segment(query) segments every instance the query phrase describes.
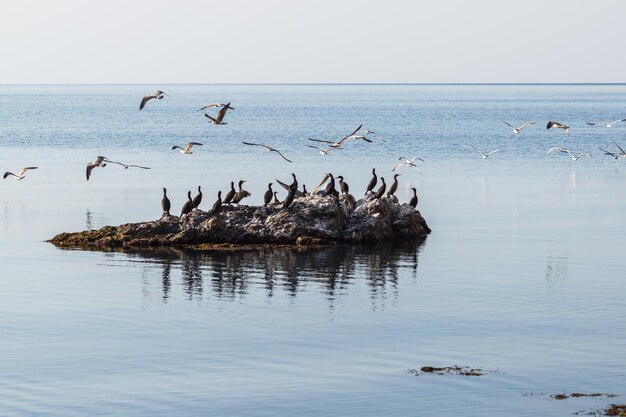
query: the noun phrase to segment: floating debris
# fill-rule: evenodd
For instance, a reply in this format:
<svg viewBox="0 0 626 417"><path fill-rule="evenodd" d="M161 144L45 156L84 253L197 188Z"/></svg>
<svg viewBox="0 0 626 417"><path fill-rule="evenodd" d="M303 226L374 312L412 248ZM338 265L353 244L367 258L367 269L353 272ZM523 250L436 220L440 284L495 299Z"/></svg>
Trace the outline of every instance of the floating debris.
<svg viewBox="0 0 626 417"><path fill-rule="evenodd" d="M479 368L462 367L457 365L453 366L445 367L439 367L425 366L419 369L409 369L405 372L411 375L418 376L426 374L447 375L477 376L481 376L485 374L498 373L500 372L496 370L487 370Z"/></svg>

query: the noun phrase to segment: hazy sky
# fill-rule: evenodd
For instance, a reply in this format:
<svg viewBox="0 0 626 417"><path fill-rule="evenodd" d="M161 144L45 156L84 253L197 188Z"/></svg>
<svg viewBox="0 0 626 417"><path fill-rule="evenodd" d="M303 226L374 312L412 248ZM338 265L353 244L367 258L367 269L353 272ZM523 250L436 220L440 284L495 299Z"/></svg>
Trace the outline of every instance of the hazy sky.
<svg viewBox="0 0 626 417"><path fill-rule="evenodd" d="M0 83L127 83L364 82L626 82L626 54L623 43L626 38L626 1L562 1L536 0L512 2L499 0L458 1L374 0L228 0L224 1L202 0L117 0L95 1L73 0L4 0L0 12Z"/></svg>

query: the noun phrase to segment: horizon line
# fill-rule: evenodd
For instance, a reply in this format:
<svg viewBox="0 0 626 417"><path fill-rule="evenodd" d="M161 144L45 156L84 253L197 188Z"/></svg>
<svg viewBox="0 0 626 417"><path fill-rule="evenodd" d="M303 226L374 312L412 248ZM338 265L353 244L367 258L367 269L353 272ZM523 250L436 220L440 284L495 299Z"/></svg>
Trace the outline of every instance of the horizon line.
<svg viewBox="0 0 626 417"><path fill-rule="evenodd" d="M583 86L587 85L591 86L595 85L599 86L626 85L626 82L283 82L245 82L189 83L180 83L165 82L161 83L0 83L0 86L77 86L122 85L223 85L280 86L282 85L287 86Z"/></svg>

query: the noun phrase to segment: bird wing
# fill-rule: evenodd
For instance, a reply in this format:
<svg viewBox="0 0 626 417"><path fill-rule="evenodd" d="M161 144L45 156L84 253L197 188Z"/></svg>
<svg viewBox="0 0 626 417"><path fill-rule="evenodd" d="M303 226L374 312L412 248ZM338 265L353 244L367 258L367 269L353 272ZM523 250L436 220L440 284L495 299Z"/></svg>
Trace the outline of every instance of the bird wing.
<svg viewBox="0 0 626 417"><path fill-rule="evenodd" d="M293 162L286 157L279 151L275 149L271 149L272 151L277 153L285 160L291 163Z"/></svg>
<svg viewBox="0 0 626 417"><path fill-rule="evenodd" d="M513 129L516 129L514 126L509 123L505 121L502 121L502 122Z"/></svg>
<svg viewBox="0 0 626 417"><path fill-rule="evenodd" d="M12 173L7 171L7 172L4 173L3 178L4 179L5 179L10 175L17 177L16 175Z"/></svg>
<svg viewBox="0 0 626 417"><path fill-rule="evenodd" d="M26 171L34 169L36 169L39 167L24 167L18 172L18 176L19 176L23 175Z"/></svg>
<svg viewBox="0 0 626 417"><path fill-rule="evenodd" d="M483 154L482 151L481 151L472 144L470 144L471 147L480 153Z"/></svg>
<svg viewBox="0 0 626 417"><path fill-rule="evenodd" d="M112 163L117 164L122 166L126 166L126 164L119 162L113 161L105 158L104 161L106 161L108 163Z"/></svg>
<svg viewBox="0 0 626 417"><path fill-rule="evenodd" d="M319 188L323 186L330 177L329 174L326 174L323 178L321 182L313 189L312 189L310 193L313 194L315 194L318 190Z"/></svg>
<svg viewBox="0 0 626 417"><path fill-rule="evenodd" d="M243 144L251 146L260 146L265 148L269 150L267 151L270 151L274 148L270 148L269 146L261 144L253 143L242 141Z"/></svg>
<svg viewBox="0 0 626 417"><path fill-rule="evenodd" d="M130 168L128 167L132 168L133 167L143 169L152 169L149 167L141 166L133 164L129 164L125 165L125 168Z"/></svg>
<svg viewBox="0 0 626 417"><path fill-rule="evenodd" d="M147 102L155 96L151 95L146 95L148 96L144 96L140 104L140 106L139 110L142 110Z"/></svg>
<svg viewBox="0 0 626 417"><path fill-rule="evenodd" d="M361 128L362 127L362 123L360 126L351 133L348 135L342 138L342 139L336 142L339 144L340 144L344 141L355 135Z"/></svg>
<svg viewBox="0 0 626 417"><path fill-rule="evenodd" d="M205 113L205 117L209 118L209 119L215 123L219 123L220 122L216 119Z"/></svg>
<svg viewBox="0 0 626 417"><path fill-rule="evenodd" d="M335 142L327 140L319 139L308 138L308 140L318 142L326 143L330 144L334 144Z"/></svg>
<svg viewBox="0 0 626 417"><path fill-rule="evenodd" d="M596 123L586 122L587 125L594 126L596 125Z"/></svg>
<svg viewBox="0 0 626 417"><path fill-rule="evenodd" d="M223 119L227 110L228 110L230 103L227 103L226 105L221 108L217 114L216 119L218 122L222 122Z"/></svg>
<svg viewBox="0 0 626 417"><path fill-rule="evenodd" d="M486 156L489 156L494 153L499 152L499 149L498 149L491 151L486 154Z"/></svg>
<svg viewBox="0 0 626 417"><path fill-rule="evenodd" d="M96 165L92 163L93 164L88 164L86 168L86 180L88 181L90 177L91 173L91 172ZM6 173L5 176L6 178Z"/></svg>
<svg viewBox="0 0 626 417"><path fill-rule="evenodd" d="M214 107L219 107L223 105L220 103L211 103L206 105L205 105L201 108L197 111L199 111Z"/></svg>
<svg viewBox="0 0 626 417"><path fill-rule="evenodd" d="M626 119L620 119L616 120L612 122L609 123L611 124L618 123L626 121Z"/></svg>
<svg viewBox="0 0 626 417"><path fill-rule="evenodd" d="M190 142L187 144L192 146L196 145L199 146L203 146L203 143L195 142Z"/></svg>
<svg viewBox="0 0 626 417"><path fill-rule="evenodd" d="M524 124L519 127L518 130L520 130L528 127L532 125L536 124L536 122L530 122L525 124Z"/></svg>
<svg viewBox="0 0 626 417"><path fill-rule="evenodd" d="M616 156L616 154L612 152L606 150L600 147L597 148L602 151L607 155L610 155L614 157Z"/></svg>
<svg viewBox="0 0 626 417"><path fill-rule="evenodd" d="M626 155L626 153L615 141L614 143L620 151L622 155Z"/></svg>
<svg viewBox="0 0 626 417"><path fill-rule="evenodd" d="M290 186L287 184L277 179L276 178L276 182L284 188L289 191L290 190Z"/></svg>
<svg viewBox="0 0 626 417"><path fill-rule="evenodd" d="M401 163L400 163L394 166L394 168L392 169L392 173L393 172L398 168L403 165L405 165L405 163L403 162Z"/></svg>

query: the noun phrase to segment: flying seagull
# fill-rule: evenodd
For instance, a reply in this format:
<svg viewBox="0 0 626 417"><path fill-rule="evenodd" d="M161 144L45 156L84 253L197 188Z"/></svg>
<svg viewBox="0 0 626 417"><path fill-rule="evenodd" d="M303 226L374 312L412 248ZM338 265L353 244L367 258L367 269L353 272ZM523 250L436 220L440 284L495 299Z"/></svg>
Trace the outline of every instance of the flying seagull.
<svg viewBox="0 0 626 417"><path fill-rule="evenodd" d="M230 107L230 102L221 107L221 108L218 112L215 118L205 113L205 117L207 117L208 118L210 123L215 125L222 124L228 124L225 122L223 122L224 117L228 109L232 109L232 107Z"/></svg>
<svg viewBox="0 0 626 417"><path fill-rule="evenodd" d="M611 152L606 150L600 147L597 148L602 151L605 155L607 155L612 156L616 161L619 157L621 155L613 152Z"/></svg>
<svg viewBox="0 0 626 417"><path fill-rule="evenodd" d="M160 90L158 90L153 93L149 95L144 96L140 104L139 110L142 110L147 102L152 99L161 99L165 96L169 96L169 95Z"/></svg>
<svg viewBox="0 0 626 417"><path fill-rule="evenodd" d="M568 149L562 146L557 146L559 147L553 147L548 150L546 154L551 154L551 153L556 151L564 153L567 153L568 151Z"/></svg>
<svg viewBox="0 0 626 417"><path fill-rule="evenodd" d="M227 106L227 104L221 103L211 103L205 105L196 111L201 111L209 108L218 107L223 107ZM234 110L236 108L230 107L230 109Z"/></svg>
<svg viewBox="0 0 626 417"><path fill-rule="evenodd" d="M521 130L530 126L536 124L536 122L532 122L526 123L518 127L516 127L505 121L501 121L505 124L512 128L514 133L517 134L518 134L522 131Z"/></svg>
<svg viewBox="0 0 626 417"><path fill-rule="evenodd" d="M486 154L481 151L474 146L475 145L470 144L470 146L480 153L482 157L482 159L485 159L489 157L490 155L499 151L498 149L490 151L491 152L486 153Z"/></svg>
<svg viewBox="0 0 626 417"><path fill-rule="evenodd" d="M110 162L109 161L106 157L102 156L98 156L95 161L88 163L86 169L86 177L87 181L89 180L91 175L91 171L96 167L104 167L106 166L106 162Z"/></svg>
<svg viewBox="0 0 626 417"><path fill-rule="evenodd" d="M344 137L337 141L332 141L320 139L314 139L310 138L308 139L312 141L326 143L330 145L330 147L335 149L341 147L341 146L345 141L354 137L355 137L356 133L361 129L362 125L360 125L360 126L348 135L344 136ZM362 135L361 137L357 139L363 139Z"/></svg>
<svg viewBox="0 0 626 417"><path fill-rule="evenodd" d="M415 160L419 160L423 162L424 162L424 160L420 158L416 157L409 159L405 157L401 156L398 160L403 161L393 167L392 172L396 170L398 168L403 166L412 167L416 168L416 169L421 176L421 172L417 166L414 162Z"/></svg>
<svg viewBox="0 0 626 417"><path fill-rule="evenodd" d="M262 144L252 143L243 141L242 143L246 145L253 146L260 146L264 148L269 152L275 152L282 157L286 161L291 163L292 161L287 158L278 150L269 146Z"/></svg>
<svg viewBox="0 0 626 417"><path fill-rule="evenodd" d="M327 149L323 149L317 146L307 144L306 146L319 150L317 151L322 155L327 155L333 150L338 150L342 148L338 147L332 147L332 146Z"/></svg>
<svg viewBox="0 0 626 417"><path fill-rule="evenodd" d="M376 137L382 141L385 142L384 138L376 133L370 130L365 129L363 132L366 135L372 135Z"/></svg>
<svg viewBox="0 0 626 417"><path fill-rule="evenodd" d="M571 157L573 161L577 161L580 158L584 156L586 156L591 157L592 155L588 153L581 153L577 155L574 155L571 151L567 150L566 153Z"/></svg>
<svg viewBox="0 0 626 417"><path fill-rule="evenodd" d="M178 145L173 145L172 150L176 149L180 149L181 154L192 154L191 150L194 145L200 146L204 145L202 143L194 142L190 142L185 145L185 147L182 147Z"/></svg>
<svg viewBox="0 0 626 417"><path fill-rule="evenodd" d="M564 130L564 133L569 134L569 126L567 126L561 123L554 121L549 121L547 125L547 129L555 128L559 128Z"/></svg>
<svg viewBox="0 0 626 417"><path fill-rule="evenodd" d="M620 150L621 156L622 156L626 158L626 152L615 142L614 141L615 146Z"/></svg>
<svg viewBox="0 0 626 417"><path fill-rule="evenodd" d="M597 123L586 122L586 124L591 126L602 125L607 126L605 127L610 128L614 125L612 124L624 122L626 121L626 118L623 119L619 119L614 121L609 122L605 122Z"/></svg>
<svg viewBox="0 0 626 417"><path fill-rule="evenodd" d="M25 172L29 170L36 169L39 167L25 167L19 170L17 175L13 173L8 171L4 173L3 179L5 179L9 176L14 176L17 181L21 180L25 178Z"/></svg>

